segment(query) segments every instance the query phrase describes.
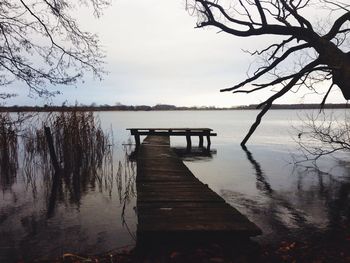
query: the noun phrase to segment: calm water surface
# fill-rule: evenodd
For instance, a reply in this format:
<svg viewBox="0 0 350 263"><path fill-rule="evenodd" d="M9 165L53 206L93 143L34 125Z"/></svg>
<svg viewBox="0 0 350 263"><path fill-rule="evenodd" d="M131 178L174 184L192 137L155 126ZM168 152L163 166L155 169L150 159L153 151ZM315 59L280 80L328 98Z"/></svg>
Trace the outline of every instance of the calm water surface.
<svg viewBox="0 0 350 263"><path fill-rule="evenodd" d="M325 158L318 163L320 170L309 167L295 167L292 163L292 155L298 155L297 145L294 141L296 132L292 127L301 125L298 115L303 116L304 112L292 110L272 110L248 143L248 152L243 151L239 144L255 119L257 111L200 111L134 112L103 112L97 113L105 130L113 130L114 149L113 169L106 175L98 179L90 180L78 192L64 185L57 196L52 194L52 185L39 174L35 175L31 178L24 177L24 168L20 163L16 178L11 181L0 179L0 262L11 262L19 259L48 258L60 256L64 253L80 253L93 254L106 252L127 245L133 245L137 225L135 184L136 166L125 156L131 152L133 140L126 128L135 127L210 127L219 135L212 139L212 155L208 157L184 157L185 163L200 180L207 184L227 201L238 209L263 230L263 235L255 239L259 242L272 242L289 236L307 235L308 231L330 228L340 222L348 214L349 206L350 181L347 164L340 165L335 158ZM185 147L185 138L176 137L171 139L172 147Z"/></svg>

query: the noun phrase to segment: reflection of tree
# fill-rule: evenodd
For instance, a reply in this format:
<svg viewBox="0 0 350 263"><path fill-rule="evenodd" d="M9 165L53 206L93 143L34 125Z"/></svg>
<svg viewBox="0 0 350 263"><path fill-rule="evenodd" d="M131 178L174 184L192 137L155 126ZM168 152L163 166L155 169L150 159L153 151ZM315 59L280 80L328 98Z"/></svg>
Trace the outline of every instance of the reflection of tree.
<svg viewBox="0 0 350 263"><path fill-rule="evenodd" d="M313 220L327 220L327 226L331 229L337 228L350 219L350 184L347 178L341 180L339 176L335 177L330 173L322 171L315 166L298 165L293 171L293 175L297 177L296 200L302 201L297 205L292 203L291 196L279 192L272 188L268 181L260 164L254 158L251 152L246 148L244 148L247 158L255 169L256 175L256 187L264 198L252 198L240 193L224 189L223 194L226 199L248 211L248 214L258 215L260 222L264 222L261 226L265 225L273 228L273 232L279 235L298 233L294 231L295 227L305 230L316 231L317 225L312 224ZM320 218L322 211L326 211L326 217ZM310 186L310 180L317 183Z"/></svg>
<svg viewBox="0 0 350 263"><path fill-rule="evenodd" d="M252 200L241 193L236 193L229 190L224 191L225 198L232 199L234 203L238 203L243 207L250 210L253 214L265 215L259 219L261 220L267 220L269 225L282 233L289 233L289 218L295 224L300 227L312 227L307 222L306 216L303 212L296 208L294 206L288 199L278 193L272 188L265 175L259 163L254 158L251 152L245 147L243 147L249 161L252 165L256 173L256 187L262 194L266 198L266 202Z"/></svg>
<svg viewBox="0 0 350 263"><path fill-rule="evenodd" d="M320 200L325 207L328 217L328 228L338 228L346 221L350 221L350 186L349 177L341 178L338 173L336 177L330 172L321 171L317 166L313 165L298 164L295 168L295 172L299 178L298 193L306 202L310 202L314 200ZM303 191L303 180L310 180L310 177L316 178L317 186ZM348 174L348 169L345 169L345 173Z"/></svg>
<svg viewBox="0 0 350 263"><path fill-rule="evenodd" d="M349 222L350 218L350 205L349 207L350 199L350 184L349 182L347 183L341 183L338 187L338 192L334 199L328 200L329 210L329 218L330 220L329 225L333 227L339 227L344 219Z"/></svg>
<svg viewBox="0 0 350 263"><path fill-rule="evenodd" d="M269 195L271 195L273 191L263 172L260 165L253 157L252 153L244 146L242 146L242 149L245 151L247 158L249 161L253 166L256 172L257 185L257 189L258 189L264 192Z"/></svg>

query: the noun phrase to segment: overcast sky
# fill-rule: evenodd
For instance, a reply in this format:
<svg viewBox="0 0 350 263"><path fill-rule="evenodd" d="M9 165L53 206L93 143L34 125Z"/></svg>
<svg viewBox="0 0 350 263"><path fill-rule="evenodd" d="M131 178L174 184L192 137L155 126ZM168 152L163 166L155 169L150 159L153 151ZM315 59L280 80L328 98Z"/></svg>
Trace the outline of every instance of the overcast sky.
<svg viewBox="0 0 350 263"><path fill-rule="evenodd" d="M83 10L77 13L80 22L84 29L97 33L100 37L101 44L106 53L106 63L105 68L109 73L101 82L86 76L84 83L80 83L77 88L73 87L65 87L59 88L64 94L55 97L51 102L59 105L66 101L70 104L77 102L88 105L92 103L113 105L117 103L138 105L173 104L179 106L215 106L226 107L256 103L263 101L271 93L267 92L254 93L250 95L242 94L220 93L220 89L232 86L245 78L250 64L254 60L241 49L254 50L265 45L270 39L265 38L253 39L242 39L222 33L218 33L218 29L195 29L196 19L187 13L183 0L149 0L145 1L127 0L116 0L110 8L105 11L104 16L97 20ZM28 89L23 87L17 90L21 95L16 98L9 100L7 104L28 105L41 105L47 102L41 98L28 98ZM302 92L296 94L292 93L275 102L279 103L321 102L322 96L311 95L304 97ZM334 89L327 102L345 102L340 92Z"/></svg>

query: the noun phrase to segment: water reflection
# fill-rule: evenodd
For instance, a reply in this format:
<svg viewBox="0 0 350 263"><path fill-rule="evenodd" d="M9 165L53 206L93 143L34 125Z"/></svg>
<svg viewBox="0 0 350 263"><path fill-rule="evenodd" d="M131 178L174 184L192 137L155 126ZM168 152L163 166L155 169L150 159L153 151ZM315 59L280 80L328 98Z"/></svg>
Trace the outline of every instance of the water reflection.
<svg viewBox="0 0 350 263"><path fill-rule="evenodd" d="M248 150L246 146L242 146L243 151L245 152L248 160L252 165L256 173L256 183L257 189L258 189L263 192L267 195L271 196L271 195L273 192L271 186L267 180L262 169L261 168L260 164L254 159L252 153Z"/></svg>
<svg viewBox="0 0 350 263"><path fill-rule="evenodd" d="M270 235L273 240L282 239L289 235L297 235L306 236L304 231L313 231L332 228L341 226L345 220L349 220L350 216L350 183L348 179L344 180L336 180L332 174L324 172L314 166L306 167L299 166L294 168L292 176L297 176L297 187L295 191L290 190L286 192L282 190L275 190L271 185L260 163L254 158L252 153L245 146L243 149L246 155L247 159L255 170L256 188L258 191L258 196L251 197L240 192L236 192L229 189L222 190L222 194L224 198L235 206L238 206L243 213L250 215L251 219L261 227L266 237ZM325 211L327 223L326 225L320 224L320 220L326 220L323 211Z"/></svg>
<svg viewBox="0 0 350 263"><path fill-rule="evenodd" d="M41 127L28 127L25 132L26 136L22 139L24 152L23 159L23 170L27 185L32 187L33 194L35 195L37 190L38 174L41 177L46 190L47 210L48 219L54 215L57 202L63 203L68 202L79 207L82 196L92 189L98 188L101 192L103 188L110 193L112 192L113 168L113 149L110 135L102 130L98 122L94 117L92 112L85 112L74 111L70 112L62 112L50 115ZM55 156L56 167L51 162L53 155L49 150L50 146ZM48 140L47 131L49 131L51 140Z"/></svg>
<svg viewBox="0 0 350 263"><path fill-rule="evenodd" d="M46 255L53 257L58 256L67 251L100 251L120 245L131 239L124 235L134 236L135 228L134 211L128 211L134 201L136 189L135 185L136 165L127 158L128 154L132 150L131 146L123 148L124 155L115 157L114 152L113 134L109 131L103 131L98 120L92 113L85 112L53 113L44 120L37 121L35 125L22 125L21 129L14 128L0 121L0 129L8 129L0 133L1 150L0 155L0 185L3 192L3 197L0 203L0 261L17 261L22 256L28 259ZM53 140L53 147L57 156L60 168L57 172L52 165L43 126L50 127ZM118 224L126 230L121 231ZM107 210L103 211L104 206Z"/></svg>
<svg viewBox="0 0 350 263"><path fill-rule="evenodd" d="M214 149L207 150L207 148L201 147L192 147L190 152L187 148L181 147L172 147L172 148L175 152L182 160L191 162L194 161L210 161L214 156L218 152Z"/></svg>
<svg viewBox="0 0 350 263"><path fill-rule="evenodd" d="M272 188L259 162L254 159L253 155L246 147L242 147L248 160L251 164L255 171L256 181L256 187L262 196L263 200L257 197L255 201L248 197L242 196L242 193L236 193L229 190L224 190L224 196L229 199L230 202L237 203L242 207L250 211L250 214L261 215L260 221L256 223L266 231L266 225L271 227L280 234L285 233L285 234L289 233L294 226L301 228L311 227L307 225L306 215L300 210L295 208L294 206L286 196L280 194Z"/></svg>
<svg viewBox="0 0 350 263"><path fill-rule="evenodd" d="M342 168L346 168L345 173L343 177L338 174L336 176L332 173L323 171L314 165L302 165L298 164L296 168L296 173L298 177L298 191L303 199L309 202L316 199L321 200L326 207L327 225L326 225L328 229L334 229L341 228L344 223L349 223L350 217L350 185L349 168L341 164ZM307 189L303 186L305 181L309 179L308 177L314 178L315 186ZM341 173L337 169L334 173Z"/></svg>
<svg viewBox="0 0 350 263"><path fill-rule="evenodd" d="M18 261L18 257L33 258L38 256L57 257L66 252L99 253L120 246L133 243L124 223L126 223L132 234L136 231L135 203L133 183L136 171L135 164L125 157L125 149L119 146L126 141L127 154L131 152L132 148L124 128L153 122L155 126L167 126L169 119L175 120L177 126L190 126L196 118L201 126L217 127L219 136L214 140L219 154L201 158L206 162L190 164L190 169L212 188L219 191L224 188L222 192L225 198L264 230L263 239L269 238L269 233L282 238L301 229L302 234L308 236L315 228L334 227L349 219L349 177L340 178L342 173L348 175L349 171L334 170L330 173L324 173L312 168L307 169L298 167L290 175L291 166L281 170L281 157L290 157L284 150L285 145L292 147L287 133L289 123L285 119L285 112L273 111L271 116L275 116L261 132L252 143L253 151L250 155L237 148L241 134L244 130L244 123L253 112L226 111L222 112L142 112L119 112L101 113L101 117L105 116L105 125L108 131L111 122L116 134L116 147L112 147L113 162L104 168L96 168L85 182L83 165L73 168L71 173L64 174L54 183L55 176L47 151L45 137L40 135L43 140L36 143L28 138L24 147L22 137L36 137L37 129L32 130L33 136L23 132L17 139L18 148L14 148L17 152L18 159L14 158L7 163L4 158L0 160L5 165L11 163L19 169L8 169L8 174L0 172L0 187L2 191L0 206L0 262ZM37 128L42 126L42 120L33 126ZM78 175L74 186L74 172ZM60 167L69 166L60 161ZM80 194L73 193L75 187Z"/></svg>
<svg viewBox="0 0 350 263"><path fill-rule="evenodd" d="M0 184L3 191L10 189L15 181L18 165L18 160L17 156L18 150L17 129L8 113L1 113L0 116Z"/></svg>
<svg viewBox="0 0 350 263"><path fill-rule="evenodd" d="M134 154L133 148L131 144L127 145L124 145L124 166L120 160L119 163L116 180L117 180L117 184L119 200L120 204L122 204L122 211L121 216L123 224L130 230L127 224L125 217L125 209L132 199L136 197L136 167L136 163L133 158L129 158ZM132 237L135 239L134 234L129 231Z"/></svg>

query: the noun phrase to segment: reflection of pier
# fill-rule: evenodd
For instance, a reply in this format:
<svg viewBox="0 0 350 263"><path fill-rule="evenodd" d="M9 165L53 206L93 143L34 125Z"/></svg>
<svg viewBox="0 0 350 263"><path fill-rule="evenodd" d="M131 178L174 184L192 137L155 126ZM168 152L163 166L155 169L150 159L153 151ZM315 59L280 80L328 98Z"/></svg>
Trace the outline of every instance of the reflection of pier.
<svg viewBox="0 0 350 263"><path fill-rule="evenodd" d="M234 208L229 205L206 185L199 181L184 164L170 147L170 143L169 136L151 136L146 138L138 150L137 157L137 196L138 227L137 229L138 241L150 240L157 237L170 239L182 237L184 239L191 237L221 237L219 236L242 237L254 236L261 233L260 229Z"/></svg>
<svg viewBox="0 0 350 263"><path fill-rule="evenodd" d="M200 147L192 147L191 151L189 151L184 147L172 147L172 149L176 154L176 155L184 161L189 161L191 162L199 160L202 161L209 161L213 159L213 156L217 154L217 153L216 149L207 150Z"/></svg>

